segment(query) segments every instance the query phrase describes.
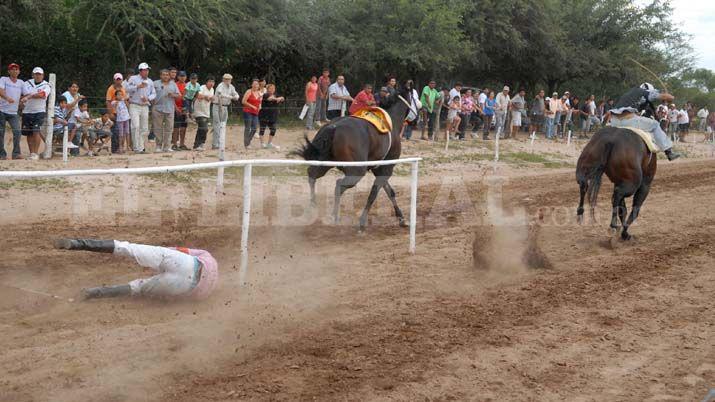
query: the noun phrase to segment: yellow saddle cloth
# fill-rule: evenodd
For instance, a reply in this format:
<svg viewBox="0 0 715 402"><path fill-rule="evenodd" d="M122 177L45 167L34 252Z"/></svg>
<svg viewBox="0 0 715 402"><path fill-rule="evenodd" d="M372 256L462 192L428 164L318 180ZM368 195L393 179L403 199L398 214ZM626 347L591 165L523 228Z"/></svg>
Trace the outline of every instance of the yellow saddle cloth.
<svg viewBox="0 0 715 402"><path fill-rule="evenodd" d="M384 109L377 107L366 107L358 110L350 116L365 120L372 124L381 134L387 134L391 132L392 128L392 121L390 116Z"/></svg>
<svg viewBox="0 0 715 402"><path fill-rule="evenodd" d="M635 133L641 137L650 151L653 153L656 153L660 151L659 147L655 144L650 133L640 129L631 127L621 127L627 129Z"/></svg>

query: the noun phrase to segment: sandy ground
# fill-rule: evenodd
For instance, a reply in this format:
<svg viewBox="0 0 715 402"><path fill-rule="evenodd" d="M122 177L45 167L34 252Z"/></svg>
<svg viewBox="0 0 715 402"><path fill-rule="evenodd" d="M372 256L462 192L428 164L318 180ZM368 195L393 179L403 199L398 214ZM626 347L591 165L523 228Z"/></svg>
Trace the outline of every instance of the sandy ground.
<svg viewBox="0 0 715 402"><path fill-rule="evenodd" d="M119 178L0 180L3 257L0 266L0 401L402 400L649 400L702 400L715 383L715 254L712 245L715 240L715 162L710 144L680 144L688 157L673 163L661 160L654 186L633 232L636 241L610 247L608 230L611 183L603 184L597 221L576 226L574 217L578 194L572 170L584 141L569 145L538 140L533 147L523 138L500 143L501 163L492 163L494 144L478 140L452 144L447 152L438 144L415 141L405 144L403 156L421 156L416 256L407 253L408 231L397 227L388 199L381 193L372 212L368 233L359 236L354 228L371 180L365 180L343 198L341 225L330 223L334 177L320 180L318 208L308 209L304 169L256 169L247 286L238 284L241 171L228 169L226 190L214 195L215 172ZM63 236L93 236L167 245L179 244L210 249L221 264L221 285L213 296L201 303L125 299L72 302L82 287L121 283L149 273L111 255L53 251L51 240ZM215 160L217 154L184 152L171 155L111 156L45 161L2 161L0 169L45 169L163 165ZM237 152L238 129L229 134L229 158L284 158L303 133L292 129L279 132L280 151ZM528 269L520 257L530 242L549 261L552 269ZM400 167L393 179L401 206L408 212L408 167Z"/></svg>

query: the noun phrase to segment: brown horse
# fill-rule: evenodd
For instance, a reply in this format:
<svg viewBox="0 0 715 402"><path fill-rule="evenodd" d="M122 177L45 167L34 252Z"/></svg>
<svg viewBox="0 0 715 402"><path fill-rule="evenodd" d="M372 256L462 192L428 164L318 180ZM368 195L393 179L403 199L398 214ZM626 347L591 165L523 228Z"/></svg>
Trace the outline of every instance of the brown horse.
<svg viewBox="0 0 715 402"><path fill-rule="evenodd" d="M635 133L625 128L606 127L598 131L584 148L578 160L576 171L576 178L580 188L580 198L577 214L579 223L583 222L584 204L584 197L588 194L592 218L596 218L594 212L603 174L604 172L615 186L612 199L613 212L610 227L614 230L618 230L618 217L623 227L620 239L629 240L628 228L638 216L641 207L649 193L650 187L656 173L657 159L656 155L649 150L642 138ZM630 216L626 219L627 210L624 198L633 196L633 204Z"/></svg>
<svg viewBox="0 0 715 402"><path fill-rule="evenodd" d="M398 159L401 153L400 131L411 106L407 100L412 99L411 95L412 88L404 86L396 94L388 97L381 104L391 117L393 125L390 134L382 134L370 123L365 120L348 116L336 119L320 129L311 142L306 136L305 146L291 153L307 160L334 161L374 161ZM333 214L336 224L339 220L340 200L343 193L348 189L355 186L369 170L374 174L375 179L365 207L360 218L360 231L365 229L369 210L374 202L380 189L384 189L391 201L400 226L407 226L402 212L397 204L395 191L388 182L393 173L394 165L373 166L360 166L338 167L345 175L336 182ZM315 205L315 181L324 175L333 167L325 166L310 166L308 170L311 199L311 203Z"/></svg>

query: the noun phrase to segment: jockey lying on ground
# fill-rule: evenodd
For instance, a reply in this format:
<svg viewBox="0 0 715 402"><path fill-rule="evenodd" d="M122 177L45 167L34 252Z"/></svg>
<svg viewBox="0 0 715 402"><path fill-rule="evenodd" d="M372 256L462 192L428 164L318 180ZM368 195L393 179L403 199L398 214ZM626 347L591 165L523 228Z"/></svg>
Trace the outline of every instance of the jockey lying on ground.
<svg viewBox="0 0 715 402"><path fill-rule="evenodd" d="M85 299L131 295L136 296L163 297L202 299L207 297L216 286L218 278L217 261L205 250L182 248L178 247L172 248L135 244L123 241L111 240L71 239L60 239L55 242L55 248L70 250L80 250L107 253L133 258L141 266L153 269L157 274L149 278L132 280L129 284L83 289L83 295Z"/></svg>
<svg viewBox="0 0 715 402"><path fill-rule="evenodd" d="M614 127L627 128L637 128L650 133L655 143L660 149L664 151L667 157L671 161L681 156L681 155L672 151L672 142L660 126L659 122L649 117L642 116L639 114L649 103L659 99L670 103L674 98L671 94L658 92L650 83L645 83L637 88L633 88L620 97L615 104L615 108L610 110L611 118L611 125Z"/></svg>

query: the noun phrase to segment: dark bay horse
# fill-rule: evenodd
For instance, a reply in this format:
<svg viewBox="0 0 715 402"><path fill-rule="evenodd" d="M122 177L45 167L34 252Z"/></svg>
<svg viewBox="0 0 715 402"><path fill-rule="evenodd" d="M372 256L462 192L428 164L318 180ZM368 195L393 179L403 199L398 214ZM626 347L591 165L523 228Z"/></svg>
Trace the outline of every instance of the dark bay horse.
<svg viewBox="0 0 715 402"><path fill-rule="evenodd" d="M291 153L308 160L333 161L376 161L398 159L401 153L400 131L411 106L408 102L412 89L404 85L396 94L388 97L382 104L392 119L392 131L388 134L382 134L370 123L365 120L348 116L337 119L322 127L311 141L306 137L303 147ZM391 201L400 226L407 226L402 212L397 204L395 191L388 182L393 173L394 165L338 167L345 175L336 182L333 214L336 224L339 220L340 200L343 193L348 189L355 186L370 169L375 177L366 205L360 218L360 231L365 229L369 210L374 202L380 189L384 189ZM311 199L311 203L315 205L315 181L324 175L333 167L325 166L310 166L308 170Z"/></svg>
<svg viewBox="0 0 715 402"><path fill-rule="evenodd" d="M613 212L610 226L613 230L618 230L618 218L623 226L620 239L629 240L628 228L638 216L641 207L650 191L650 187L656 173L657 163L657 156L649 150L642 138L635 133L625 128L606 127L598 131L584 148L578 160L576 171L576 178L580 188L580 198L577 215L580 224L583 220L584 206L584 197L588 194L592 218L596 218L594 212L603 173L615 184L612 199ZM633 196L633 204L631 213L626 221L627 210L624 198Z"/></svg>

